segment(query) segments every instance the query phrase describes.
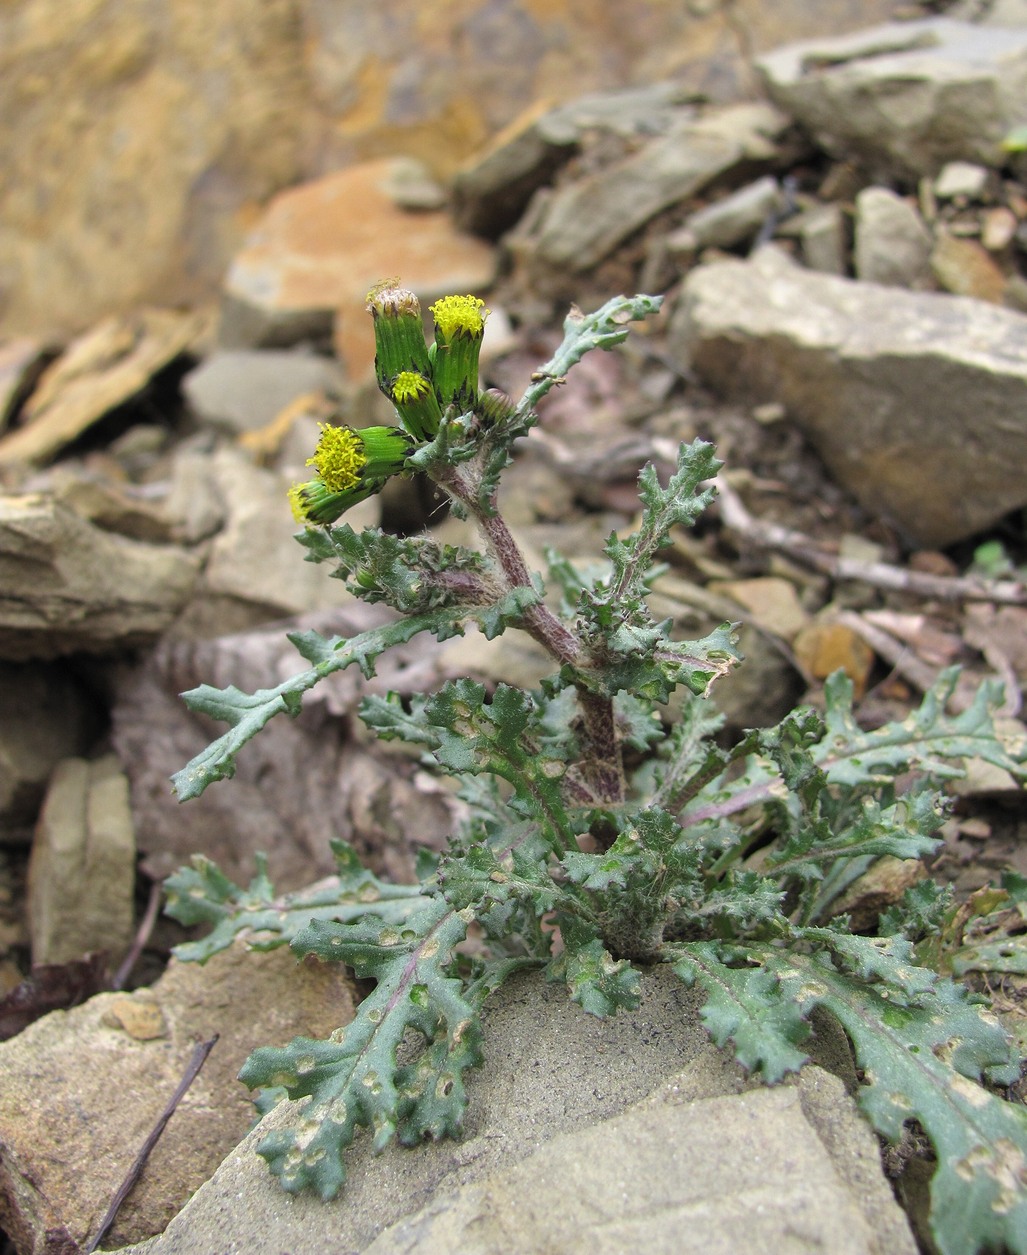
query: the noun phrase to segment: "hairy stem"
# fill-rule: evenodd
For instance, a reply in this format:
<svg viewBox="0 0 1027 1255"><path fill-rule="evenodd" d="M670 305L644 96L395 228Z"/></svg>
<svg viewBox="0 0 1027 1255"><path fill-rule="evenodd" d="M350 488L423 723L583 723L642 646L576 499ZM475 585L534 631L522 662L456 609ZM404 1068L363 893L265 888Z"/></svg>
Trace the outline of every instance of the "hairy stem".
<svg viewBox="0 0 1027 1255"><path fill-rule="evenodd" d="M576 688L582 715L585 746L584 774L598 805L616 805L624 799L624 772L612 700L577 683ZM520 548L498 510L484 511L465 474L451 472L439 483L465 506L481 530L510 590L535 587ZM523 627L558 663L580 668L587 663L587 653L581 639L542 602L538 601L526 608L523 614Z"/></svg>

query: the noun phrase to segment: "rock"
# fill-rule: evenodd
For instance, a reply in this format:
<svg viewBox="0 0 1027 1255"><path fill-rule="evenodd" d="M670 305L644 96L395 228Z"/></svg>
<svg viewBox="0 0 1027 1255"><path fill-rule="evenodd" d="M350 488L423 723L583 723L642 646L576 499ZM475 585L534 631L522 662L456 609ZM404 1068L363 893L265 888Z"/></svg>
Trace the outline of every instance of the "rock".
<svg viewBox="0 0 1027 1255"><path fill-rule="evenodd" d="M841 38L806 39L757 58L756 68L772 101L789 113L832 155L859 160L874 178L884 181L934 177L948 161L968 161L999 170L1009 161L1001 143L1006 133L1022 121L1022 102L1027 91L1027 29L984 26L942 18L878 25Z"/></svg>
<svg viewBox="0 0 1027 1255"><path fill-rule="evenodd" d="M1027 460L1027 424L1023 418L1027 372L1027 319L1020 314L977 301L936 293L915 293L808 272L792 264L776 248L766 248L749 261L727 260L696 268L687 278L672 324L672 340L680 357L716 388L754 404L780 400L817 449L838 481L870 511L896 523L921 547L940 547L981 531L1027 502L1027 488L1020 470Z"/></svg>
<svg viewBox="0 0 1027 1255"><path fill-rule="evenodd" d="M595 266L658 213L699 193L742 168L750 172L771 166L779 155L777 145L790 121L777 110L763 103L747 103L714 110L701 118L680 123L665 136L651 140L634 153L555 192L543 210L534 245L537 263L541 268L558 267L578 273Z"/></svg>
<svg viewBox="0 0 1027 1255"><path fill-rule="evenodd" d="M285 346L307 340L324 340L334 332L337 353L349 377L362 383L373 362L373 329L365 309L366 293L377 282L395 275L418 294L424 304L450 292L485 291L495 279L494 251L478 239L456 232L446 212L411 212L398 208L387 193L394 162L384 159L365 163L278 194L233 261L226 278L219 340L224 348Z"/></svg>
<svg viewBox="0 0 1027 1255"><path fill-rule="evenodd" d="M810 616L802 607L794 583L781 577L772 576L720 582L710 582L708 591L728 596L745 608L757 626L771 632L785 640L790 640L808 624Z"/></svg>
<svg viewBox="0 0 1027 1255"><path fill-rule="evenodd" d="M210 543L203 568L188 605L175 622L173 632L176 638L214 636L242 630L274 619L336 605L351 599L342 582L330 579L326 568L303 561L303 551L295 539L297 528L286 499L290 480L272 471L257 467L246 454L231 446L215 450L203 466L191 468L210 475L209 484L224 508L224 522Z"/></svg>
<svg viewBox="0 0 1027 1255"><path fill-rule="evenodd" d="M0 845L27 843L50 775L60 760L85 754L99 730L95 701L74 675L60 665L0 663Z"/></svg>
<svg viewBox="0 0 1027 1255"><path fill-rule="evenodd" d="M306 393L323 393L338 396L343 388L342 376L336 365L328 359L303 352L225 350L214 353L185 377L182 385L186 399L196 415L204 421L237 433L252 432L268 424L295 399Z"/></svg>
<svg viewBox="0 0 1027 1255"><path fill-rule="evenodd" d="M798 633L792 643L796 660L808 677L815 681L823 680L838 670L843 670L853 684L854 699L860 701L865 692L874 661L874 652L851 627L841 623L822 620L811 624Z"/></svg>
<svg viewBox="0 0 1027 1255"><path fill-rule="evenodd" d="M365 5L338 5L332 0L305 0L303 32L309 46L310 84L317 115L308 124L321 170L338 169L375 152L415 152L439 174L446 176L533 103L545 100L547 108L591 94L674 79L684 93L722 103L751 93L750 53L805 34L825 35L892 16L897 0L820 0L813 9L802 0L778 0L771 8L761 0L696 0L686 5L649 0L576 0L573 7L471 0L455 8L441 6L426 23L417 0L395 0L386 10Z"/></svg>
<svg viewBox="0 0 1027 1255"><path fill-rule="evenodd" d="M272 1042L283 1044L295 1035L325 1036L352 1017L354 993L343 967L298 964L287 948L259 954L240 942L202 965L173 963L151 990L97 995L79 1007L46 1016L0 1047L0 1222L22 1251L44 1251L47 1233L62 1229L83 1247L179 1082L197 1041L220 1037L149 1158L144 1174L124 1205L107 1241L111 1246L142 1240L159 1232L252 1125L253 1108L235 1075L251 1049Z"/></svg>
<svg viewBox="0 0 1027 1255"><path fill-rule="evenodd" d="M613 135L623 138L642 138L664 133L696 111L685 103L691 97L679 84L668 82L637 88L583 95L567 104L552 108L543 103L532 106L497 134L484 149L455 173L452 183L454 215L460 228L495 240L516 223L536 190L551 181L557 170L571 157L586 136Z"/></svg>
<svg viewBox="0 0 1027 1255"><path fill-rule="evenodd" d="M804 264L811 270L845 276L848 272L848 233L845 214L841 206L834 204L817 205L803 213L797 226Z"/></svg>
<svg viewBox="0 0 1027 1255"><path fill-rule="evenodd" d="M107 319L72 344L44 373L21 415L22 425L0 439L0 464L47 461L109 411L131 399L147 385L155 374L195 344L205 322L201 315L185 315L165 310L149 309L130 315Z"/></svg>
<svg viewBox="0 0 1027 1255"><path fill-rule="evenodd" d="M153 640L170 625L193 593L201 560L175 547L135 542L99 529L43 493L0 497L0 658L17 661L32 658L48 659L75 652L105 652L115 648L133 648Z"/></svg>
<svg viewBox="0 0 1027 1255"><path fill-rule="evenodd" d="M270 193L296 178L309 96L302 28L293 0L228 0L212 9L190 0L169 13L113 0L68 0L55 8L48 0L23 0L0 17L0 101L7 177L0 202L4 231L0 247L0 268L4 275L4 326L26 330L82 329L102 317L149 300L177 304L210 292L240 237L240 219Z"/></svg>
<svg viewBox="0 0 1027 1255"><path fill-rule="evenodd" d="M997 206L985 212L982 219L981 242L985 249L994 253L1003 252L1012 242L1016 235L1019 223L1012 210L1005 206Z"/></svg>
<svg viewBox="0 0 1027 1255"><path fill-rule="evenodd" d="M446 207L448 200L447 192L433 176L428 166L422 161L413 157L393 158L389 174L382 187L398 208L409 211L441 210Z"/></svg>
<svg viewBox="0 0 1027 1255"><path fill-rule="evenodd" d="M5 430L13 414L31 391L53 350L44 341L31 337L22 336L0 344L0 431Z"/></svg>
<svg viewBox="0 0 1027 1255"><path fill-rule="evenodd" d="M985 248L976 240L954 236L943 231L939 233L930 257L930 267L936 279L945 290L954 294L1002 305L1006 286L1006 275Z"/></svg>
<svg viewBox="0 0 1027 1255"><path fill-rule="evenodd" d="M197 1193L144 1255L183 1255L202 1250L263 1255L285 1250L297 1255L334 1250L375 1252L480 1250L525 1252L719 1252L747 1255L787 1249L913 1255L916 1245L881 1173L877 1144L838 1080L815 1068L807 1069L798 1085L771 1091L747 1087L739 1070L711 1046L696 1014L697 998L664 968L645 975L642 1009L602 1020L581 1013L560 988L548 986L535 974L514 977L484 1006L485 1064L469 1076L466 1139L370 1154L369 1138L359 1138L349 1152L345 1193L329 1204L305 1193L287 1198L253 1149L288 1110L277 1108Z"/></svg>
<svg viewBox="0 0 1027 1255"><path fill-rule="evenodd" d="M128 783L114 754L92 762L76 758L63 760L53 773L36 829L29 866L28 906L33 964L75 961L92 952L105 950L117 964L131 943L134 930L135 835L129 806Z"/></svg>
<svg viewBox="0 0 1027 1255"><path fill-rule="evenodd" d="M991 198L997 181L995 172L980 164L963 161L954 161L946 164L942 169L933 184L933 192L939 201L979 202Z"/></svg>
<svg viewBox="0 0 1027 1255"><path fill-rule="evenodd" d="M885 187L869 187L860 192L856 200L854 252L854 266L856 277L867 282L906 288L922 287L929 283L931 272L930 263L932 236L915 205Z"/></svg>
<svg viewBox="0 0 1027 1255"><path fill-rule="evenodd" d="M91 469L62 463L53 468L45 477L46 486L56 502L71 509L76 515L104 530L136 540L165 544L173 539L173 528L159 498L154 498L153 485L141 486L112 482L93 473Z"/></svg>
<svg viewBox="0 0 1027 1255"><path fill-rule="evenodd" d="M683 225L666 238L666 246L671 255L694 252L707 247L728 249L751 242L765 225L783 209L784 198L777 180L768 175L710 204L687 217Z"/></svg>

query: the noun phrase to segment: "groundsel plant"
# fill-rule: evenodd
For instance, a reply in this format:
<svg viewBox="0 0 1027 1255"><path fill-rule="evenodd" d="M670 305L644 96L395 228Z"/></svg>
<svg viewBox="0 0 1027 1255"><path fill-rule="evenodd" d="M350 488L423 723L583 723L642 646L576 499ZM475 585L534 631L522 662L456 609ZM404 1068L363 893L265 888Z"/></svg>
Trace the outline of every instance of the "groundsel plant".
<svg viewBox="0 0 1027 1255"><path fill-rule="evenodd" d="M415 745L434 770L457 780L470 817L441 857L421 856L419 885L392 885L372 875L346 844L337 844L338 887L276 896L262 865L248 889L235 886L201 855L168 881L169 912L185 925L209 924L207 936L178 947L179 958L203 961L244 932L250 944L346 964L375 988L331 1038L257 1048L240 1074L247 1085L292 1104L258 1148L285 1188L333 1197L345 1181L344 1152L362 1126L378 1149L461 1133L467 1072L482 1060L480 1007L510 973L532 967L597 1017L639 1005L641 968L662 963L704 995L703 1021L713 1040L771 1085L804 1066L812 1012L834 1017L849 1037L862 1080L860 1107L883 1138L896 1143L911 1124L931 1142L936 1158L930 1224L942 1255L1004 1249L1027 1253L1027 1111L1002 1093L1020 1077L1020 1055L984 1000L951 977L954 971L989 970L989 957L966 958L972 930L1027 971L1017 935L1027 914L1027 882L1010 875L984 899L957 907L947 890L924 878L864 936L834 909L842 892L881 857L918 861L935 849L946 806L941 787L975 757L1024 779L1027 747L999 737L992 722L1002 691L986 683L968 710L946 713L956 676L948 672L907 719L865 732L853 718L851 683L840 673L827 682L825 712L802 708L725 746L710 688L740 661L730 623L697 640L675 640L647 604L655 560L674 528L690 526L709 503L719 462L706 442L683 445L666 484L649 465L639 474L640 522L634 534L607 540L601 574L586 574L555 553L544 572L530 570L501 513L498 487L515 442L535 425L537 404L588 351L613 349L661 300L647 296L613 299L593 314L567 317L563 342L517 402L478 386L478 356L488 311L474 296L450 296L433 305L434 343L427 345L417 297L391 282L370 292L378 385L395 407L395 425L355 429L325 424L310 462L314 475L290 492L307 560L332 566L356 597L392 607L393 621L349 639L291 635L308 668L277 687L252 693L202 686L183 695L188 706L231 726L173 779L183 801L233 773L237 753L274 715L298 712L304 692L330 673L355 665L369 678L381 653L425 631L442 641L475 624L489 639L511 629L529 633L552 657L552 672L536 691L459 679L430 694L367 696L359 713L379 736ZM357 532L339 519L393 476L425 473L478 528L480 549L440 545L428 534L401 539L373 527ZM459 949L473 924L478 944Z"/></svg>

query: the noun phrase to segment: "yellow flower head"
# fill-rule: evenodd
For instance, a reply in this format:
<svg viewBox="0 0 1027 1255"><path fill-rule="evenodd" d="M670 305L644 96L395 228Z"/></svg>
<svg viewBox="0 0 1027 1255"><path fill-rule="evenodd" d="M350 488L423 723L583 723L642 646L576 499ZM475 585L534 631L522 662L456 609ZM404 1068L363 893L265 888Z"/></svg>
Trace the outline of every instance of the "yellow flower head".
<svg viewBox="0 0 1027 1255"><path fill-rule="evenodd" d="M357 430L325 423L320 425L321 435L313 456L305 463L315 468L317 475L313 480L293 486L289 491L289 500L297 523L330 524L350 507L378 491L390 476L403 472L405 460L413 446L410 435L395 427L375 426Z"/></svg>
<svg viewBox="0 0 1027 1255"><path fill-rule="evenodd" d="M484 308L484 300L470 295L450 295L442 298L429 308L436 325L436 337L448 342L458 336L465 336L480 340L483 334L485 320L491 312Z"/></svg>
<svg viewBox="0 0 1027 1255"><path fill-rule="evenodd" d="M392 401L407 431L417 440L432 439L437 433L442 417L441 408L431 381L419 371L405 370L398 373L387 386L386 393Z"/></svg>
<svg viewBox="0 0 1027 1255"><path fill-rule="evenodd" d="M435 342L429 351L433 384L442 408L454 406L462 411L474 407L478 397L478 360L484 333L484 324L489 312L480 298L468 295L462 296L454 295L441 298L431 308L435 323Z"/></svg>
<svg viewBox="0 0 1027 1255"><path fill-rule="evenodd" d="M313 456L307 460L306 465L313 466L331 493L352 490L360 482L361 472L367 462L363 439L352 428L323 423L319 425L321 435Z"/></svg>
<svg viewBox="0 0 1027 1255"><path fill-rule="evenodd" d="M349 491L335 492L329 489L322 479L318 478L307 482L294 484L287 492L294 519L297 523L305 525L328 525L335 521L348 509L379 490L383 481L367 483Z"/></svg>

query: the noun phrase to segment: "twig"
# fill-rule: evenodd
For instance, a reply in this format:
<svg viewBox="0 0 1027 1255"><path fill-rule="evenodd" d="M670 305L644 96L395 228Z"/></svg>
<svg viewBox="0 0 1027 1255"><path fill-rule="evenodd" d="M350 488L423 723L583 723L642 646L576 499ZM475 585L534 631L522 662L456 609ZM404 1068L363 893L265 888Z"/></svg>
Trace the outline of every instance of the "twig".
<svg viewBox="0 0 1027 1255"><path fill-rule="evenodd" d="M160 906L162 891L162 886L160 880L154 880L151 884L150 892L146 910L129 950L111 981L111 989L117 991L122 989L139 958L149 938L156 921Z"/></svg>
<svg viewBox="0 0 1027 1255"><path fill-rule="evenodd" d="M752 516L737 493L721 475L715 481L722 520L727 527L759 547L779 550L835 579L861 582L877 587L904 592L918 596L950 601L983 601L1015 605L1027 605L1027 584L1010 580L990 580L972 576L939 576L882 563L843 557L829 552L804 533Z"/></svg>
<svg viewBox="0 0 1027 1255"><path fill-rule="evenodd" d="M196 1078L211 1050L220 1037L216 1033L211 1039L196 1043L188 1065L173 1095L145 1141L136 1159L114 1197L97 1233L85 1249L85 1255L91 1255L97 1248L112 1226L119 1210L135 1185L153 1149L163 1132L168 1121Z"/></svg>

